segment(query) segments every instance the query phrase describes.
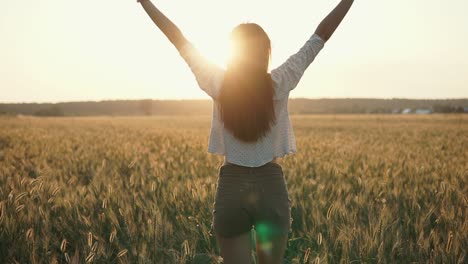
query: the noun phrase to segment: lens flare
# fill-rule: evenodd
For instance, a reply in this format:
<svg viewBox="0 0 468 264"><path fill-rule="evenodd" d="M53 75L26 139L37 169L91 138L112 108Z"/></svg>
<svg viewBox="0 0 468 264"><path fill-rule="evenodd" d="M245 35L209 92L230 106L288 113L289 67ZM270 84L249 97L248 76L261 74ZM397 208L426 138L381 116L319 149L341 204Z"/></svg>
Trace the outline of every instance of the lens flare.
<svg viewBox="0 0 468 264"><path fill-rule="evenodd" d="M272 224L267 222L262 222L255 224L255 230L257 237L257 243L259 244L262 251L267 254L271 254L272 252L273 247L272 238L279 233L280 230Z"/></svg>

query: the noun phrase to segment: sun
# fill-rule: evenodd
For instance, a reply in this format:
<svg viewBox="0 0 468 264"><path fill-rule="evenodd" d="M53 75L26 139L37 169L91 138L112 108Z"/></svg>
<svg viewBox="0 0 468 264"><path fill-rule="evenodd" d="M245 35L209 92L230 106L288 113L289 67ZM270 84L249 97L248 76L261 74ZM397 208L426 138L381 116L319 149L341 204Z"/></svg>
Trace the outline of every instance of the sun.
<svg viewBox="0 0 468 264"><path fill-rule="evenodd" d="M209 35L197 38L192 41L201 53L204 56L210 61L225 69L228 60L230 56L229 41L227 37L221 35L215 36L211 35L210 37Z"/></svg>

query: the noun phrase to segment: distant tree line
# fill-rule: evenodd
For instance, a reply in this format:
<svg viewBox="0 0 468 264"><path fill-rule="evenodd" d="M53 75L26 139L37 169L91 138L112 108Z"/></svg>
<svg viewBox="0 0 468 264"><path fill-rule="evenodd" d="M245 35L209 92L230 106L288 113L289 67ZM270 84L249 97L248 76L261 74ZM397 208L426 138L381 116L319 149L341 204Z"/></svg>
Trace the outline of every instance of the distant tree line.
<svg viewBox="0 0 468 264"><path fill-rule="evenodd" d="M375 114L394 114L403 113L406 109L410 110L410 113L414 113L418 110L429 110L433 113L462 113L467 106L468 108L468 99L425 100L401 99L291 99L289 105L289 112L297 114L360 114L364 113Z"/></svg>
<svg viewBox="0 0 468 264"><path fill-rule="evenodd" d="M143 100L128 100L112 101L90 102L75 102L51 104L24 103L14 104L0 104L0 114L9 115L62 116L113 116L166 115L208 115L212 113L212 101L208 100L157 100L145 99ZM349 114L376 113L380 114L401 113L408 109L413 113L419 110L425 111L429 110L433 113L462 113L468 111L468 99L426 100L396 99L291 99L289 102L289 112L292 114Z"/></svg>
<svg viewBox="0 0 468 264"><path fill-rule="evenodd" d="M60 107L56 105L53 105L53 106L42 108L36 111L35 111L33 115L38 116L63 116L65 115L63 109Z"/></svg>
<svg viewBox="0 0 468 264"><path fill-rule="evenodd" d="M434 112L439 113L464 113L466 106L465 108L461 106L442 105L441 105L434 105L433 110Z"/></svg>

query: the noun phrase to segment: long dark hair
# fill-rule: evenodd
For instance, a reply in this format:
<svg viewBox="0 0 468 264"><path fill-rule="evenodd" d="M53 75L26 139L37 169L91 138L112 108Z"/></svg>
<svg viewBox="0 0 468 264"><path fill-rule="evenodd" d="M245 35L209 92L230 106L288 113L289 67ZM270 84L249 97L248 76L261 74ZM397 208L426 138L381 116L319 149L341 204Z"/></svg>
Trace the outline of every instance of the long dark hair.
<svg viewBox="0 0 468 264"><path fill-rule="evenodd" d="M218 100L220 108L221 118L226 128L238 139L245 142L254 142L266 135L276 121L273 98L274 96L273 84L271 76L268 72L268 65L270 60L271 50L271 46L269 37L259 25L252 23L238 25L231 33L231 57L227 67Z"/></svg>

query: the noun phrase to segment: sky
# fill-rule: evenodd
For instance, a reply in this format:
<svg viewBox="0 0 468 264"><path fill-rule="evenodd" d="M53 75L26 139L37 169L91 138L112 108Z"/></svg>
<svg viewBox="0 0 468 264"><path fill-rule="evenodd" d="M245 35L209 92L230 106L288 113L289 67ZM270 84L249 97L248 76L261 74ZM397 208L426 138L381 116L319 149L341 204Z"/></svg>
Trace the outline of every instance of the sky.
<svg viewBox="0 0 468 264"><path fill-rule="evenodd" d="M90 101L126 99L209 99L208 95L199 89L191 72L176 50L152 22L136 0L24 0L20 1L0 1L0 102L45 102ZM408 98L423 99L446 98L468 98L468 0L394 0L390 1L358 0L335 33L306 72L297 88L291 92L290 98ZM269 35L272 42L272 60L269 69L273 69L298 50L313 33L320 22L337 4L339 0L293 0L289 1L245 0L161 0L153 1L156 6L178 25L186 37L206 56L222 66L225 62L229 34L233 27L242 22L254 22L262 26Z"/></svg>

